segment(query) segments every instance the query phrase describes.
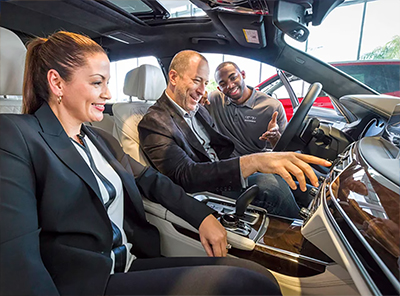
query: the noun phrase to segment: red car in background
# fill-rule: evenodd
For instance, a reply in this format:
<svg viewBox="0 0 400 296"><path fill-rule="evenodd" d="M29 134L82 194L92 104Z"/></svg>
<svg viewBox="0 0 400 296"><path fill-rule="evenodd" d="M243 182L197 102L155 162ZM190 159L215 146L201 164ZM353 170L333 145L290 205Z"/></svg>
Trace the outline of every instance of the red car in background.
<svg viewBox="0 0 400 296"><path fill-rule="evenodd" d="M370 61L363 60L359 61L331 63L331 65L346 73L361 82L380 93L400 97L400 61L396 60L392 60ZM307 92L309 85L310 84L286 72L283 76L278 69L278 74L274 75L256 86L256 88L280 100L284 107L289 121L293 115L293 106L297 106ZM322 91L320 95L316 100L313 106L334 109L330 97ZM289 93L285 84L286 76L290 85L292 96Z"/></svg>

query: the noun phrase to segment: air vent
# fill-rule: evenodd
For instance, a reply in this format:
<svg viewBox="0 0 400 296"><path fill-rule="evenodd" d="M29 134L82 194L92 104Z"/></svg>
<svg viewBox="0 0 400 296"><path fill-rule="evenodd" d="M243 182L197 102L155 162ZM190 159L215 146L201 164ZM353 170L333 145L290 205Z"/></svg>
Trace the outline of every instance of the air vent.
<svg viewBox="0 0 400 296"><path fill-rule="evenodd" d="M114 32L104 33L103 35L120 42L127 44L136 44L143 43L144 41L138 38L137 38L130 34L125 32L119 31L112 31Z"/></svg>
<svg viewBox="0 0 400 296"><path fill-rule="evenodd" d="M336 179L336 178L352 161L351 153L353 145L350 145L349 147L345 149L342 153L337 156L337 160L334 164L333 166L331 179L332 181Z"/></svg>

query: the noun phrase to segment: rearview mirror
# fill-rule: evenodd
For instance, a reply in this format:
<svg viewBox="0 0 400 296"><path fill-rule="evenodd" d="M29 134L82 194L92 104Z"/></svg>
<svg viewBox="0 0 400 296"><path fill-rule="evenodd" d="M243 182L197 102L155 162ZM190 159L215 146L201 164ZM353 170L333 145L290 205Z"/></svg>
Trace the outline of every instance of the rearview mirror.
<svg viewBox="0 0 400 296"><path fill-rule="evenodd" d="M274 25L287 35L296 40L302 42L306 41L309 35L309 31L305 25L308 22L306 12L306 8L300 4L283 1L276 2L274 17L273 15L273 21Z"/></svg>

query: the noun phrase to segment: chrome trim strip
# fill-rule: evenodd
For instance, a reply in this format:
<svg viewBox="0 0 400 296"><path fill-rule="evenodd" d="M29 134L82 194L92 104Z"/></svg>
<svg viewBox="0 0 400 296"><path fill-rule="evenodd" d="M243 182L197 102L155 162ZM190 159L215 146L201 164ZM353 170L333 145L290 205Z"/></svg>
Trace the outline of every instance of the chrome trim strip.
<svg viewBox="0 0 400 296"><path fill-rule="evenodd" d="M260 238L264 236L268 228L269 224L269 218L267 216L266 211L263 216L263 220L261 222L261 226L257 234L254 239L255 242L257 242Z"/></svg>
<svg viewBox="0 0 400 296"><path fill-rule="evenodd" d="M332 262L332 263L325 262L314 258L309 257L299 254L294 253L290 251L284 250L270 246L257 243L256 244L256 245L262 248L264 248L280 253L287 255L294 258L295 260L300 259L315 263L320 264L326 266L332 265L337 263Z"/></svg>
<svg viewBox="0 0 400 296"><path fill-rule="evenodd" d="M367 250L372 256L378 264L379 266L388 278L389 280L397 290L400 294L400 284L393 274L392 273L386 266L386 265L371 246L368 243L363 236L359 233L358 229L354 226L353 222L348 218L346 214L342 209L337 202L338 201L334 201L338 206L337 208L340 213L356 236L361 242Z"/></svg>

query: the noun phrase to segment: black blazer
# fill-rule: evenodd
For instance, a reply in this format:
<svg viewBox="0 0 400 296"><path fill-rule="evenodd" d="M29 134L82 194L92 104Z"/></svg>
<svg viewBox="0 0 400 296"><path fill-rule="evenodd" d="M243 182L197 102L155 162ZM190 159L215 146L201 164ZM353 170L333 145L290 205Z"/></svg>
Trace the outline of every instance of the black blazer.
<svg viewBox="0 0 400 296"><path fill-rule="evenodd" d="M213 121L207 110L201 105L195 117L201 122L210 138L210 144L217 154L220 160L212 163L207 153L190 128L184 119L170 100L164 93L148 111L141 121L138 126L140 144L145 153L152 163L154 167L180 185L188 192L208 191L217 192L241 189L239 157L230 158L234 148L234 144L229 138L219 133L215 130Z"/></svg>
<svg viewBox="0 0 400 296"><path fill-rule="evenodd" d="M0 186L1 190L0 209L0 295L18 294L22 295L91 294L104 294L112 263L110 256L112 241L112 226L102 202L100 192L94 176L86 163L73 145L49 106L46 102L34 115L0 115ZM161 204L193 225L198 228L204 218L212 212L210 208L186 195L184 191L167 178L151 168L145 168L124 153L116 140L106 132L88 127L82 127L83 130L121 178L124 189L124 228L129 242L133 244L133 253L139 257L149 257L160 256L159 234L156 228L147 222L141 198L141 194Z"/></svg>

